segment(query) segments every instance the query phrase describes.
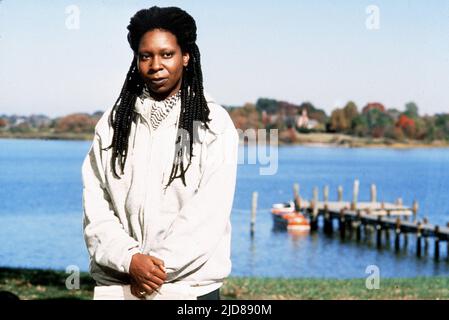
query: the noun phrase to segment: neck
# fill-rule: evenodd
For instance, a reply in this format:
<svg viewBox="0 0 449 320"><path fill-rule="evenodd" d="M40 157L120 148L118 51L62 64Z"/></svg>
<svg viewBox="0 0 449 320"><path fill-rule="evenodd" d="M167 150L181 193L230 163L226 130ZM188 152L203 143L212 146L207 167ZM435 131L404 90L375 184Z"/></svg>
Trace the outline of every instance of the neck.
<svg viewBox="0 0 449 320"><path fill-rule="evenodd" d="M157 101L161 101L169 98L178 93L181 87L181 81L180 79L177 85L176 85L174 89L170 90L169 92L163 93L157 93L153 92L147 87L149 93L151 97Z"/></svg>
<svg viewBox="0 0 449 320"><path fill-rule="evenodd" d="M167 99L177 94L179 90L179 89L177 90L172 92L168 94L158 94L150 91L150 95L154 100L158 101L162 101Z"/></svg>

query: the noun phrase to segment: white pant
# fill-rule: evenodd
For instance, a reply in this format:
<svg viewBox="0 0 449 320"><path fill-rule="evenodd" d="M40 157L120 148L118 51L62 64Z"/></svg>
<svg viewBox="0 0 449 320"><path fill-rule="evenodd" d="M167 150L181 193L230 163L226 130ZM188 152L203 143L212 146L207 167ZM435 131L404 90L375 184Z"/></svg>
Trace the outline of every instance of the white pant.
<svg viewBox="0 0 449 320"><path fill-rule="evenodd" d="M111 286L96 286L94 289L94 300L141 300L133 295L130 289L130 285L113 285ZM145 297L146 300L196 300L197 296L189 292L188 287L172 286L169 284L165 284L158 289L160 293L154 292L152 294Z"/></svg>

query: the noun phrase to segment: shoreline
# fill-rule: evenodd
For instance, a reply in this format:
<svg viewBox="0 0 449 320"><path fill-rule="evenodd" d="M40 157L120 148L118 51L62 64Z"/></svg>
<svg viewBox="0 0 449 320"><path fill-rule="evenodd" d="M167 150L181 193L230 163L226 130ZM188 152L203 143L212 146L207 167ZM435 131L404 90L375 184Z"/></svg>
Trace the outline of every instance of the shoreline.
<svg viewBox="0 0 449 320"><path fill-rule="evenodd" d="M336 133L309 133L307 134L299 133L294 137L295 141L293 145L297 144L310 146L323 147L327 147L358 148L382 148L403 149L426 148L449 148L449 141L439 140L435 140L431 142L427 142L415 140L409 140L399 141L387 138L375 138L359 137ZM280 134L280 140L285 139L285 135Z"/></svg>
<svg viewBox="0 0 449 320"><path fill-rule="evenodd" d="M265 300L269 299L280 300L319 300L323 299L340 300L363 300L386 299L399 300L422 299L442 299L449 300L449 276L435 276L408 278L380 278L380 288L375 290L366 288L366 278L345 279L323 278L277 278L255 277L231 277L227 278L221 289L222 300L252 300L257 299ZM67 279L71 274L61 270L35 269L0 267L0 291L7 291L13 293L23 300L76 299L88 300L92 299L95 283L87 272L80 272L80 289L72 290L67 289L65 284Z"/></svg>
<svg viewBox="0 0 449 320"><path fill-rule="evenodd" d="M328 147L339 148L380 148L403 149L442 149L449 148L449 141L437 140L430 142L425 142L413 140L407 141L397 141L385 138L367 138L355 137L343 134L321 133L312 133L304 134L298 133L294 142L288 141L280 133L280 138L277 144L279 146L300 146L324 148ZM0 133L0 139L41 140L57 140L80 141L92 141L94 135L86 133L81 134L71 133L52 134L47 133L39 134L8 134ZM241 144L250 145L255 144L244 142L242 137L240 140ZM271 145L268 141L266 145Z"/></svg>

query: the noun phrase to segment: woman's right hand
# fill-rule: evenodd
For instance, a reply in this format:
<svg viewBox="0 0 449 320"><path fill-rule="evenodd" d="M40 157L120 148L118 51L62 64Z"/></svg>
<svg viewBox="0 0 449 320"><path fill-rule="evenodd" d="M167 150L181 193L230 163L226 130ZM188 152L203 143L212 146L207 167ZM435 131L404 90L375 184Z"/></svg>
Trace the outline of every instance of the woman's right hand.
<svg viewBox="0 0 449 320"><path fill-rule="evenodd" d="M161 260L155 257L142 254L133 254L129 269L129 273L132 279L131 282L131 293L140 298L146 294L151 294L155 291L163 284L166 279L166 274L164 270L164 262ZM145 291L145 293L141 292Z"/></svg>

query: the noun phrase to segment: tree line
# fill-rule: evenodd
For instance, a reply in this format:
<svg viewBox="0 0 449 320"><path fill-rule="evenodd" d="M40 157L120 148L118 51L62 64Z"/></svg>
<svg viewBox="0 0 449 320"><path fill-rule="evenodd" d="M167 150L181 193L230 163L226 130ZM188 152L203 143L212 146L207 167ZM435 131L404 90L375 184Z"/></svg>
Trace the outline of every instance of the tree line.
<svg viewBox="0 0 449 320"><path fill-rule="evenodd" d="M259 98L255 104L246 104L242 107L227 107L237 127L241 129L254 128L260 128L286 130L293 130L300 133L314 132L341 133L353 136L373 138L387 138L400 141L408 139L430 142L436 140L449 140L449 113L444 113L429 115L420 115L418 105L413 102L406 103L403 111L393 108L387 108L382 104L377 102L365 104L361 109L351 100L344 107L334 109L328 116L324 110L317 108L309 102L305 102L299 105L273 99ZM313 121L313 126L303 126L304 122L300 118L305 115L309 122Z"/></svg>
<svg viewBox="0 0 449 320"><path fill-rule="evenodd" d="M365 104L361 109L354 102L350 101L343 107L334 109L329 115L323 110L316 107L310 102L304 102L299 105L267 98L260 98L254 103L248 103L242 106L225 106L229 113L236 127L243 130L250 128L278 129L290 134L316 132L333 133L340 133L358 137L381 138L387 138L400 141L408 139L430 142L436 140L444 140L449 141L449 113L440 113L432 115L420 115L418 105L413 102L406 103L403 111L393 108L387 108L382 104L377 102ZM52 119L43 115L19 116L0 115L0 132L24 133L35 132L64 133L93 133L96 124L103 113L101 110L92 114L82 113L76 113Z"/></svg>

